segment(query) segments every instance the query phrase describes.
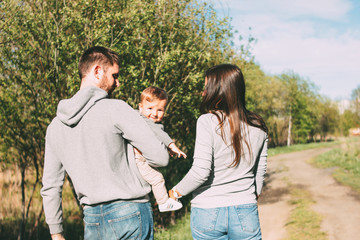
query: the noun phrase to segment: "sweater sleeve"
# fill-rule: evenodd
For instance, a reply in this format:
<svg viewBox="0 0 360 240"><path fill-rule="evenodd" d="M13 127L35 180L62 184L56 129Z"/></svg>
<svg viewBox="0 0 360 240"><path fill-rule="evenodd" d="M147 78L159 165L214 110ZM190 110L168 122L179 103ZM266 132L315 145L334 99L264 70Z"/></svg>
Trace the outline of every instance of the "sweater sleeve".
<svg viewBox="0 0 360 240"><path fill-rule="evenodd" d="M203 115L199 117L197 122L196 133L196 137L194 155L194 160L191 168L185 176L176 186L177 189L181 195L186 195L190 193L202 185L208 178L210 174L213 160L213 143L212 128L209 119Z"/></svg>
<svg viewBox="0 0 360 240"><path fill-rule="evenodd" d="M169 156L165 145L160 142L149 126L145 121L136 111L123 101L119 101L119 103L117 106L118 110L113 113L113 121L115 122L115 126L121 131L122 137L128 141L132 145L141 151L143 156L145 157L150 165L156 167L162 167L167 166L169 160Z"/></svg>
<svg viewBox="0 0 360 240"><path fill-rule="evenodd" d="M64 181L65 175L65 171L62 164L57 157L55 153L54 146L51 140L51 132L48 127L47 135L46 133L44 168L42 182L43 186L41 190L41 194L43 199L43 203L46 220L47 224L49 225L50 233L54 234L63 232L62 221L63 223L62 214L62 189Z"/></svg>
<svg viewBox="0 0 360 240"><path fill-rule="evenodd" d="M151 120L145 117L144 115L140 114L142 117L144 119L151 129L155 134L160 141L165 144L166 147L168 147L173 141L168 134L164 131L164 127L163 125L159 123L155 123Z"/></svg>
<svg viewBox="0 0 360 240"><path fill-rule="evenodd" d="M259 158L259 162L255 178L256 184L256 192L257 196L259 196L261 192L263 185L265 175L267 167L267 153L268 143L268 139L267 135L266 135Z"/></svg>

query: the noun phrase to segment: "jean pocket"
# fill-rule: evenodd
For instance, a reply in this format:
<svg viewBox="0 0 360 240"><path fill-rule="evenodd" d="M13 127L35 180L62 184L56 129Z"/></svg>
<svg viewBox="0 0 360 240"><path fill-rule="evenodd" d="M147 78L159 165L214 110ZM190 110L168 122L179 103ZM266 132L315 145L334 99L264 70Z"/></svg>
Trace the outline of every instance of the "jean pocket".
<svg viewBox="0 0 360 240"><path fill-rule="evenodd" d="M239 205L235 207L241 226L242 230L245 232L253 233L259 231L260 227L259 219L258 210L257 204L242 204L244 205Z"/></svg>
<svg viewBox="0 0 360 240"><path fill-rule="evenodd" d="M98 219L93 218L84 216L84 220L83 218L84 224L84 228L85 226L84 233L84 238L85 240L90 239L101 239L100 226Z"/></svg>
<svg viewBox="0 0 360 240"><path fill-rule="evenodd" d="M217 218L218 218L219 208L209 208L211 209L197 208L193 207L191 210L191 224L192 228L200 232L205 232L212 231L215 229Z"/></svg>
<svg viewBox="0 0 360 240"><path fill-rule="evenodd" d="M117 239L140 239L141 237L142 224L140 212L138 208L133 208L128 206L126 207L118 208L117 211L114 211L109 215L106 218L113 232Z"/></svg>

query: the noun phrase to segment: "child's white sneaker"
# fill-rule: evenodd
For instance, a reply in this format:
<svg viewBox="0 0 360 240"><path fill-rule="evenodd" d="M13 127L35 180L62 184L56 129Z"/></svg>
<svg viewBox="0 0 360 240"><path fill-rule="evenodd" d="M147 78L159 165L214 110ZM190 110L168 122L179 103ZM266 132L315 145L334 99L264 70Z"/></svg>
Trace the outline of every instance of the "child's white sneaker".
<svg viewBox="0 0 360 240"><path fill-rule="evenodd" d="M181 202L173 199L171 198L170 198L166 201L167 202L163 204L159 204L159 210L160 212L173 211L180 209L183 206Z"/></svg>

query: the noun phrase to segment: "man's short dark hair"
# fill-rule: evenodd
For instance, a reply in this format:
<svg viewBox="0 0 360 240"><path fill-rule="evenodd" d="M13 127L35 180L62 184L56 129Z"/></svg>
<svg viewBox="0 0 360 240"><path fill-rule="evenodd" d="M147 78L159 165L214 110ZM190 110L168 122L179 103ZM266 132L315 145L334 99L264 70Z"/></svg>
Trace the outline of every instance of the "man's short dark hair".
<svg viewBox="0 0 360 240"><path fill-rule="evenodd" d="M115 52L107 48L99 46L94 46L85 51L81 57L79 61L78 70L80 78L81 79L83 79L94 64L98 64L100 65L106 70L108 66L113 66L115 63L119 65L119 55Z"/></svg>

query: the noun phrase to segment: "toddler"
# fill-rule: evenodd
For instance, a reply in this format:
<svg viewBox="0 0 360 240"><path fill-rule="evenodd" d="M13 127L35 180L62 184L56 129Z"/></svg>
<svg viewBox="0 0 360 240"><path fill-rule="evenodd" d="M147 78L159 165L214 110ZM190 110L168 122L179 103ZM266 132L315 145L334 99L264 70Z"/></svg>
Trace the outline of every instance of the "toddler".
<svg viewBox="0 0 360 240"><path fill-rule="evenodd" d="M160 140L167 146L171 156L176 155L178 158L182 156L186 158L186 154L179 149L172 140L167 133L163 131L163 125L159 123L162 121L165 111L168 99L167 93L163 89L151 86L147 88L142 92L139 107L140 114L145 117L152 120L156 125L158 129L156 129L155 133ZM157 170L149 166L144 157L142 156L140 151L134 148L135 160L140 173L144 179L146 181L151 185L154 196L158 204L159 210L161 212L172 211L180 209L182 206L181 202L169 197L165 185L165 181L161 173Z"/></svg>

